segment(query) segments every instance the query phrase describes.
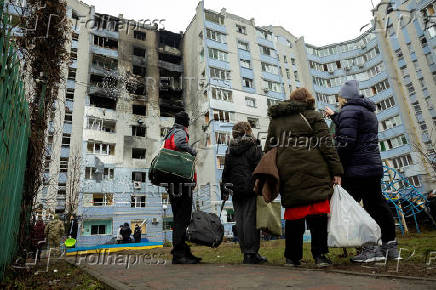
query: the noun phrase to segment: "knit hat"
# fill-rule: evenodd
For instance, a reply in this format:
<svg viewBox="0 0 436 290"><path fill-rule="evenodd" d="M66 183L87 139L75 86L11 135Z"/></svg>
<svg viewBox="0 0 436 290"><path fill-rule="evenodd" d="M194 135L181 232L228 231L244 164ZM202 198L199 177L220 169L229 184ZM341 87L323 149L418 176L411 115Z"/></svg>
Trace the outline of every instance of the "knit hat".
<svg viewBox="0 0 436 290"><path fill-rule="evenodd" d="M175 123L182 125L185 127L189 127L189 124L190 120L189 115L184 111L182 111L175 114Z"/></svg>
<svg viewBox="0 0 436 290"><path fill-rule="evenodd" d="M340 96L345 99L347 99L360 98L359 87L359 82L356 80L350 80L346 82L345 82L344 86L341 88L340 92Z"/></svg>

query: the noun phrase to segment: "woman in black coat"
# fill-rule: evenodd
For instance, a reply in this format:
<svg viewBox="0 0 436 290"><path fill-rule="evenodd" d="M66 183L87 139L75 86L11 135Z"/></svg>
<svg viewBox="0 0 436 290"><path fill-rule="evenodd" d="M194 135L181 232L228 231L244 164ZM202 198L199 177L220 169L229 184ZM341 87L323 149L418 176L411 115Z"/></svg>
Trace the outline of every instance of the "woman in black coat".
<svg viewBox="0 0 436 290"><path fill-rule="evenodd" d="M392 213L381 191L381 180L383 176L383 168L378 145L378 121L375 112L376 105L370 100L359 94L359 81L352 80L346 82L341 89L339 101L341 108L340 113L335 113L329 107L325 108L326 115L330 117L336 126L336 138L338 151L344 170L344 177L341 184L357 202L363 201L365 208L381 228L383 244L380 249L377 245L366 245L363 252L351 260L355 262L367 262L384 260L386 255L390 258L395 259L399 256L397 243L395 239L395 226Z"/></svg>
<svg viewBox="0 0 436 290"><path fill-rule="evenodd" d="M253 190L254 186L254 182L252 175L256 167L262 156L260 143L252 134L251 128L249 122L240 122L234 125L232 132L233 139L231 141L225 157L225 164L222 177L222 185L221 190L223 199L227 200L230 193L232 193L232 200L235 212L236 227L241 250L244 255L244 264L257 264L266 262L266 259L258 254L260 246L260 233L256 228L256 195Z"/></svg>

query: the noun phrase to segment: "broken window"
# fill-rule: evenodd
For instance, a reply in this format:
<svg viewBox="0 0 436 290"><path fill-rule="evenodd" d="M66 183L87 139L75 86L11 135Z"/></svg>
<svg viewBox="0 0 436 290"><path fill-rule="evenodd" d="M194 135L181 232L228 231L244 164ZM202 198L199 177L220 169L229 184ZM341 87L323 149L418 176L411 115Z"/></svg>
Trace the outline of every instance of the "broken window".
<svg viewBox="0 0 436 290"><path fill-rule="evenodd" d="M135 159L145 159L146 155L146 149L140 148L132 148L132 158Z"/></svg>
<svg viewBox="0 0 436 290"><path fill-rule="evenodd" d="M68 72L68 80L75 80L76 76L76 71L78 71L74 68L69 67Z"/></svg>
<svg viewBox="0 0 436 290"><path fill-rule="evenodd" d="M66 93L66 100L68 100L73 101L74 99L74 91L76 91L72 88L67 88Z"/></svg>
<svg viewBox="0 0 436 290"><path fill-rule="evenodd" d="M72 112L66 111L65 114L64 122L68 124L71 124L72 122Z"/></svg>
<svg viewBox="0 0 436 290"><path fill-rule="evenodd" d="M146 76L146 67L141 66L133 65L133 74L144 77Z"/></svg>
<svg viewBox="0 0 436 290"><path fill-rule="evenodd" d="M112 205L113 199L113 194L111 193L93 193L92 196L93 206L108 206Z"/></svg>
<svg viewBox="0 0 436 290"><path fill-rule="evenodd" d="M60 172L67 172L68 170L68 159L70 158L66 157L61 157L60 160Z"/></svg>
<svg viewBox="0 0 436 290"><path fill-rule="evenodd" d="M109 70L116 70L118 67L118 63L117 59L115 59L101 55L97 54L94 54L92 58L92 61L93 65ZM102 79L101 78L99 82L101 82L104 80Z"/></svg>
<svg viewBox="0 0 436 290"><path fill-rule="evenodd" d="M135 30L134 33L134 38L140 40L145 41L146 39L146 33L144 32Z"/></svg>
<svg viewBox="0 0 436 290"><path fill-rule="evenodd" d="M93 180L97 179L97 174L98 176L97 169L94 167L86 167L85 170L85 179L93 179Z"/></svg>
<svg viewBox="0 0 436 290"><path fill-rule="evenodd" d="M146 116L146 106L144 105L132 105L132 113L136 115Z"/></svg>
<svg viewBox="0 0 436 290"><path fill-rule="evenodd" d="M217 121L226 122L230 122L231 120L231 113L227 111L219 110L215 110L213 111L214 115L214 120Z"/></svg>
<svg viewBox="0 0 436 290"><path fill-rule="evenodd" d="M102 37L95 35L94 36L94 45L96 45L105 48L114 49L118 49L118 41L107 37Z"/></svg>
<svg viewBox="0 0 436 290"><path fill-rule="evenodd" d="M103 178L108 180L109 179L114 179L114 168L104 168Z"/></svg>
<svg viewBox="0 0 436 290"><path fill-rule="evenodd" d="M250 88L254 87L253 86L253 80L248 78L243 78L243 87Z"/></svg>
<svg viewBox="0 0 436 290"><path fill-rule="evenodd" d="M71 134L64 133L62 137L62 146L70 147L68 146L70 146L71 138Z"/></svg>
<svg viewBox="0 0 436 290"><path fill-rule="evenodd" d="M219 88L213 87L212 88L212 98L214 99L221 100L225 101L232 102L232 91Z"/></svg>
<svg viewBox="0 0 436 290"><path fill-rule="evenodd" d="M132 181L145 182L146 182L146 173L144 172L132 172Z"/></svg>
<svg viewBox="0 0 436 290"><path fill-rule="evenodd" d="M259 126L259 119L255 118L248 117L247 120L248 123L250 124L251 128L258 128Z"/></svg>
<svg viewBox="0 0 436 290"><path fill-rule="evenodd" d="M78 41L79 37L79 34L74 32L72 32L72 40L74 41Z"/></svg>
<svg viewBox="0 0 436 290"><path fill-rule="evenodd" d="M133 54L136 56L141 57L145 57L146 55L146 50L142 48L136 47L134 47L133 50Z"/></svg>
<svg viewBox="0 0 436 290"><path fill-rule="evenodd" d="M71 48L70 55L70 60L77 60L77 50L78 52L77 48Z"/></svg>
<svg viewBox="0 0 436 290"><path fill-rule="evenodd" d="M96 141L88 141L87 146L87 152L91 154L110 155L114 155L115 151L115 144L109 144L103 143Z"/></svg>
<svg viewBox="0 0 436 290"><path fill-rule="evenodd" d="M237 32L245 35L247 34L246 31L246 27L241 25L236 24L236 30Z"/></svg>
<svg viewBox="0 0 436 290"><path fill-rule="evenodd" d="M230 71L225 70L212 67L210 67L210 77L213 78L224 80L226 80L230 79Z"/></svg>
<svg viewBox="0 0 436 290"><path fill-rule="evenodd" d="M112 133L116 132L115 131L116 125L116 121L103 119L92 117L88 117L87 120L87 129L102 131Z"/></svg>
<svg viewBox="0 0 436 290"><path fill-rule="evenodd" d="M230 144L231 134L228 132L215 132L216 142L216 144L223 145L228 145Z"/></svg>
<svg viewBox="0 0 436 290"><path fill-rule="evenodd" d="M116 99L105 97L104 96L90 95L90 106L93 106L101 108L116 110L116 107L117 103Z"/></svg>
<svg viewBox="0 0 436 290"><path fill-rule="evenodd" d="M146 135L146 127L142 126L132 126L132 136L141 137L145 137Z"/></svg>

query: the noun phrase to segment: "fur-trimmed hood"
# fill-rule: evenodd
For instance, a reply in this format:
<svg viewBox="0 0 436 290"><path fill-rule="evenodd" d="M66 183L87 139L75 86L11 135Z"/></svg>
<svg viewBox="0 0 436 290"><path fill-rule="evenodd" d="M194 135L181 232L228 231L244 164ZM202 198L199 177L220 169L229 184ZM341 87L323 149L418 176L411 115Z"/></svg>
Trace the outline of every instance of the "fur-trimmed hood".
<svg viewBox="0 0 436 290"><path fill-rule="evenodd" d="M288 101L279 102L281 103L271 106L268 110L268 115L272 118L280 117L282 116L286 116L292 114L303 112L307 110L315 110L314 105L310 105L305 102L293 100L286 100Z"/></svg>
<svg viewBox="0 0 436 290"><path fill-rule="evenodd" d="M256 146L260 144L260 141L258 140L253 136L248 135L244 135L244 136L232 139L230 142L229 149L229 153L233 155L240 155L249 149L251 146L256 145Z"/></svg>

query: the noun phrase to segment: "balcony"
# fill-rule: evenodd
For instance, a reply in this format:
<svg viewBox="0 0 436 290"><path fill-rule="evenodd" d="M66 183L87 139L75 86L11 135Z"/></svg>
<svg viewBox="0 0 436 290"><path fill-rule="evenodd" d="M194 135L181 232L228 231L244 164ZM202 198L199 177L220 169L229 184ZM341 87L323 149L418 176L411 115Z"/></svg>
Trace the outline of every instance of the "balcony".
<svg viewBox="0 0 436 290"><path fill-rule="evenodd" d="M175 55L180 56L182 55L181 51L177 48L169 46L170 45L162 44L163 43L159 44L158 51L160 53L166 53Z"/></svg>
<svg viewBox="0 0 436 290"><path fill-rule="evenodd" d="M173 71L182 73L184 71L183 66L182 64L176 64L168 62L163 60L159 60L158 62L158 66L161 68L163 68L169 71Z"/></svg>

